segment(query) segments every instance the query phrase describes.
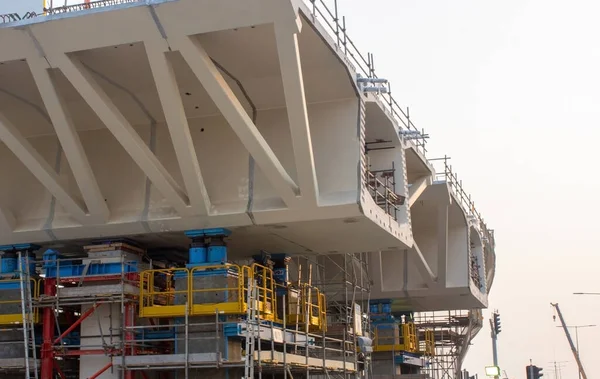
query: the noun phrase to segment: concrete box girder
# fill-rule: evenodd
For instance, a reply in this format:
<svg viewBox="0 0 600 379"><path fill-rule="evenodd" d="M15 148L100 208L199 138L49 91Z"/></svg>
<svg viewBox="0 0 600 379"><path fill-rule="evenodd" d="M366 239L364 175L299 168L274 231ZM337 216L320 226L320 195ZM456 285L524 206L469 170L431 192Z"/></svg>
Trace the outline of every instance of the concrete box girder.
<svg viewBox="0 0 600 379"><path fill-rule="evenodd" d="M10 47L0 50L0 111L15 127L0 140L1 177L11 177L0 190L0 237L3 243L34 242L45 244L68 241L72 247L99 236L129 236L147 242L150 246L184 248L187 244L180 231L205 227L229 227L234 232L230 242L231 255L239 257L259 249L300 254L327 254L371 252L374 282L378 283L372 297L424 298L413 302L415 308L434 309L447 294L449 303L459 296L466 306L485 306L486 289L474 288L469 273L470 242L482 232L472 227L448 185L433 184L434 168L405 136L378 96L361 94L355 82L356 74L341 50L301 1L251 0L247 2L183 0L142 2L47 17L0 27L0 39ZM392 215L383 210L368 191L365 170L386 170L394 168L395 193L407 199ZM476 253L484 261L487 290L493 277L493 248L484 243ZM384 140L383 150L365 151L366 143Z"/></svg>

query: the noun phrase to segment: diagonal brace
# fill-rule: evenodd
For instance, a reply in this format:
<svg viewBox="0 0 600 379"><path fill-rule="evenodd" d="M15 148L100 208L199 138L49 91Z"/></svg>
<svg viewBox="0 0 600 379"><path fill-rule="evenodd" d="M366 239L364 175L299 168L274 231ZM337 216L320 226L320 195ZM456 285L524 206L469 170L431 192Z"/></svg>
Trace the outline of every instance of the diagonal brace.
<svg viewBox="0 0 600 379"><path fill-rule="evenodd" d="M189 215L193 212L188 205L189 201L187 195L169 173L127 120L100 86L92 75L77 58L71 58L64 53L51 56L50 60L54 66L59 68L110 131L159 191L181 216Z"/></svg>
<svg viewBox="0 0 600 379"><path fill-rule="evenodd" d="M302 201L315 207L318 202L318 187L307 107L297 34L276 23L275 31L283 85L295 161Z"/></svg>
<svg viewBox="0 0 600 379"><path fill-rule="evenodd" d="M74 125L64 100L58 92L53 79L49 70L49 66L46 60L39 58L31 58L27 61L45 106L48 112L61 145L91 216L98 217L101 222L107 222L109 215L109 211L82 144Z"/></svg>
<svg viewBox="0 0 600 379"><path fill-rule="evenodd" d="M31 144L4 115L0 112L0 139L17 157L56 199L75 219L83 224L88 223L86 207L81 202L74 198L69 193L60 183L59 176L48 163Z"/></svg>
<svg viewBox="0 0 600 379"><path fill-rule="evenodd" d="M421 275L425 281L428 286L432 285L437 279L415 241L413 245L412 252L411 256Z"/></svg>
<svg viewBox="0 0 600 379"><path fill-rule="evenodd" d="M169 39L169 45L173 48L179 50L196 76L242 143L255 160L276 191L289 208L298 204L299 188L287 172L243 107L210 57L197 40L191 37L184 36Z"/></svg>
<svg viewBox="0 0 600 379"><path fill-rule="evenodd" d="M207 215L210 207L210 201L201 171L195 147L191 135L187 118L172 64L165 53L163 44L156 41L145 42L146 51L168 128L190 201L192 207L198 208L198 213Z"/></svg>

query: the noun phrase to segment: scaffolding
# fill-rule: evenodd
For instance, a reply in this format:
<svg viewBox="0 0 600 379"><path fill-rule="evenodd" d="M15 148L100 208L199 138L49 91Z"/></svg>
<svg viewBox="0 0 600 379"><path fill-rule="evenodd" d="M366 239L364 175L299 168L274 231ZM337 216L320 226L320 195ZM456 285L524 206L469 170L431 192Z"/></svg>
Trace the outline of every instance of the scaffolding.
<svg viewBox="0 0 600 379"><path fill-rule="evenodd" d="M10 250L8 246L1 246L2 253L0 260L2 268L0 276L0 339L1 343L0 370L3 378L38 378L37 370L38 366L37 352L35 347L36 331L36 325L39 320L39 312L32 306L39 293L39 281L35 274L35 267L30 252L34 245L21 245L23 251Z"/></svg>
<svg viewBox="0 0 600 379"><path fill-rule="evenodd" d="M424 372L430 379L454 379L461 378L462 364L471 342L474 337L482 328L482 317L481 310L472 310L468 311L454 310L450 311L422 312L415 315L415 322L418 329L423 329L430 330L434 337L435 341L435 354L428 356Z"/></svg>
<svg viewBox="0 0 600 379"><path fill-rule="evenodd" d="M156 269L149 263L127 261L127 252L122 252L111 262L120 268L118 275L102 272L99 260L91 259L84 263L81 258L59 258L41 263L46 277L35 280L25 274L21 278L22 283L30 281L30 296L25 288L19 301L22 305L27 336L22 341L29 355L18 372L31 372L30 379L42 369L41 379L50 379L47 369L65 379L79 378L81 359L88 356L102 356L108 358L105 365L97 368L94 378L108 372L122 379L131 379L139 371L142 378L155 371L163 379L174 370L187 378L218 370L247 378L277 377L290 378L373 378L370 356L361 352L360 339L364 336L373 338L373 349L377 354L391 353L390 362L396 362L397 352L419 354L425 363L420 375L434 379L455 379L458 375L471 340L483 325L480 310L464 311L422 312L399 324L400 338L389 343L370 322L370 289L366 253L322 255L294 257L291 270L294 277L280 303L275 304L277 288L267 267L228 263L221 266L206 266L202 269L184 268ZM219 287L196 289L193 279L218 270L246 273L234 276L235 288ZM199 304L199 296L211 297L220 292L221 300L233 300L237 308L232 309L229 301ZM146 313L145 307L165 308L164 314ZM100 323L99 309L111 321L109 326ZM311 317L327 317L323 324L309 322ZM168 306L176 300L184 305L176 311ZM26 328L29 320L44 323L33 328ZM277 309L284 310L282 318L274 317ZM41 329L42 340L33 344ZM85 334L80 330L84 322L88 324ZM187 283L178 287L172 280ZM325 300L327 312L319 304ZM319 292L304 289L318 288ZM16 325L14 330L25 331Z"/></svg>
<svg viewBox="0 0 600 379"><path fill-rule="evenodd" d="M372 337L369 313L370 290L371 282L369 275L367 253L347 253L345 254L333 254L304 257L307 263L317 262L317 286L323 290L328 302L327 322L328 328L328 335L347 341L348 348L357 352L360 337ZM360 365L359 360L363 360L365 366L362 373L363 377L370 377L370 365L368 354L355 354L353 364Z"/></svg>
<svg viewBox="0 0 600 379"><path fill-rule="evenodd" d="M34 270L41 273L40 279L25 285L32 278L22 274L20 296L10 302L20 305L24 327L12 326L9 330L22 332L27 357L20 366L10 368L10 374L29 372L28 378L54 379L55 375L63 379L80 378L85 357L105 357L107 361L85 377L96 378L108 374L125 379L133 379L138 371L143 378L156 371L160 378L167 378L169 370L179 372L187 378L204 370L223 370L249 378L261 378L263 374L292 379L296 377L354 378L364 374L365 359L357 347L357 339L363 328L362 312L351 313L357 307L343 306L347 298L353 305L365 300L367 281L351 271L343 275L344 296L329 303L318 285L325 276L324 268L312 271L312 259L306 260L304 274L300 271L283 298L277 304L277 288L270 269L257 264L248 266L232 263L194 268L155 269L151 262L131 261L131 251L119 251L108 258L85 257L65 258L50 250ZM194 280L219 271L236 272L233 288L217 286L197 287ZM339 329L327 330L327 304L337 309L336 320L348 327L338 336ZM348 269L360 261L359 256L342 256ZM201 300L216 294L224 300L209 304ZM282 311L283 318L276 317L278 309ZM42 337L35 342L36 331ZM187 284L178 286L173 281Z"/></svg>
<svg viewBox="0 0 600 379"><path fill-rule="evenodd" d="M133 353L126 344L132 337L131 333L125 329L133 324L139 297L139 270L150 268L150 264L141 262L141 257L137 260L131 260L132 253L141 253L135 246L109 244L105 249L119 249L107 259L83 257L69 258L50 257L45 254L42 269L44 273L44 291L34 303L43 315L43 338L40 346L42 379L53 378L54 371L62 378L78 378L84 360L91 356L108 358L108 362L90 377L95 378L112 368L112 359L118 356L123 357ZM129 373L124 372L122 378L133 378Z"/></svg>
<svg viewBox="0 0 600 379"><path fill-rule="evenodd" d="M395 220L397 220L397 213L405 203L406 197L397 193L396 192L395 167L392 161L392 168L384 170L367 170L365 176L366 176L365 181L369 192L376 204L380 207Z"/></svg>

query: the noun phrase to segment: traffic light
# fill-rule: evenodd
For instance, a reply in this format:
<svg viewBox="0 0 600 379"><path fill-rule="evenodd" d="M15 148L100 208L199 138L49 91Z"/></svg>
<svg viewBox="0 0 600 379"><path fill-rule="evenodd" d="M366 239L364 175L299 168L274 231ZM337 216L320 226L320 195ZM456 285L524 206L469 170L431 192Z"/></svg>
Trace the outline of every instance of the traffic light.
<svg viewBox="0 0 600 379"><path fill-rule="evenodd" d="M527 379L540 379L543 375L542 370L543 372L543 369L534 365L530 365L526 367L526 369Z"/></svg>
<svg viewBox="0 0 600 379"><path fill-rule="evenodd" d="M493 320L494 330L496 335L500 333L501 332L501 328L500 317L499 313L493 313Z"/></svg>

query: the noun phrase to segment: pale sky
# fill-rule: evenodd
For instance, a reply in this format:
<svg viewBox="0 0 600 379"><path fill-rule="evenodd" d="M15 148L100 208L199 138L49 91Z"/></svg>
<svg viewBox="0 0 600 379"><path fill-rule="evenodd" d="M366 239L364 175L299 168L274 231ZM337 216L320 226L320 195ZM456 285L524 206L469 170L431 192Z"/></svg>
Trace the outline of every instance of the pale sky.
<svg viewBox="0 0 600 379"><path fill-rule="evenodd" d="M429 158L451 155L453 166L490 226L496 230L497 273L490 299L490 309L498 308L502 317L502 332L499 337L499 360L510 379L523 377L530 358L544 369L545 378L554 378L551 361L569 361L562 369L562 379L577 379L577 369L563 333L552 320L553 311L549 302L559 302L569 325L600 324L600 297L579 297L570 294L577 291L600 292L600 257L596 251L600 235L594 215L600 214L600 176L594 172L600 125L600 25L597 21L600 4L591 0L507 0L500 2L473 0L338 0L341 13L347 16L348 33L362 51L374 53L377 75L391 80L397 102L410 107L413 121L431 135ZM488 319L485 328L476 338L463 367L484 377L484 367L492 363ZM600 327L579 330L582 360L590 372L594 367L595 340L600 339ZM0 13L41 9L41 0L0 0Z"/></svg>
<svg viewBox="0 0 600 379"><path fill-rule="evenodd" d="M598 243L600 237L594 215L600 213L600 177L594 171L600 119L600 47L598 43L600 3L592 1L507 0L500 2L473 0L446 1L436 0L370 0L368 7L360 0L339 0L341 13L347 15L348 31L359 47L374 53L378 75L391 80L396 99L411 108L411 115L416 125L430 132L430 158L447 154L489 225L496 230L497 276L490 296L490 309L498 308L501 314L503 331L499 336L499 362L510 378L524 378L529 359L544 369L544 378L554 378L551 361L569 361L562 369L562 379L577 379L577 368L563 333L552 320L553 312L549 302L559 302L569 325L598 324L597 328L579 329L581 357L589 372L594 368L597 346L593 343L600 338L600 297L579 297L570 294L577 291L600 292ZM463 367L484 377L484 367L492 363L488 319L475 341Z"/></svg>

